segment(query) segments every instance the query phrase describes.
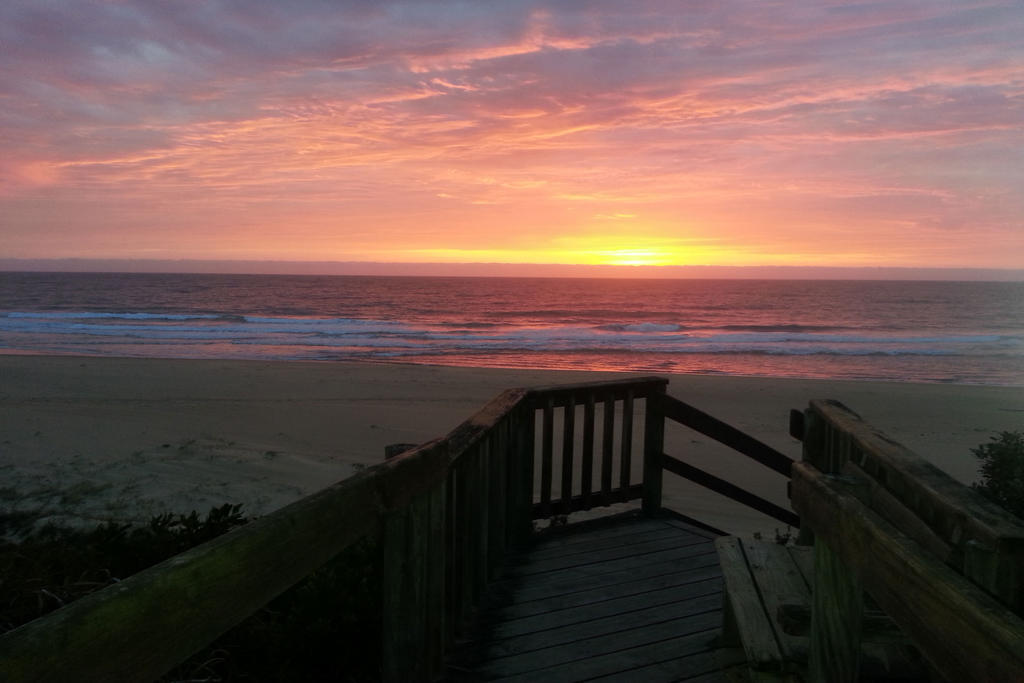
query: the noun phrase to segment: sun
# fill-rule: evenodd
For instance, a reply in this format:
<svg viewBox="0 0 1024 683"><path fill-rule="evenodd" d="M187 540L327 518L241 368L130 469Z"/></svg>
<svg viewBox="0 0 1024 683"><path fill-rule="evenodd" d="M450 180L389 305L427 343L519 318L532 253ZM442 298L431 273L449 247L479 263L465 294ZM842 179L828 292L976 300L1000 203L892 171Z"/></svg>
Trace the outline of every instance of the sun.
<svg viewBox="0 0 1024 683"><path fill-rule="evenodd" d="M676 263L679 259L678 255L662 249L646 248L619 248L621 249L601 250L596 253L599 258L598 263L605 265L636 266L645 266L668 265Z"/></svg>

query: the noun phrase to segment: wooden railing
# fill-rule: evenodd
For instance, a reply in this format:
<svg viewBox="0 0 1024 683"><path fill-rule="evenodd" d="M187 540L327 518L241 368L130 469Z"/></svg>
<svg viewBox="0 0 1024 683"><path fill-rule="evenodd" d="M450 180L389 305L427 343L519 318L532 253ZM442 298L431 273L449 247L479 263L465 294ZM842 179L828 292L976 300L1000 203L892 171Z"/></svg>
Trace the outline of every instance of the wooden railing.
<svg viewBox="0 0 1024 683"><path fill-rule="evenodd" d="M645 511L657 510L661 505L662 471L666 470L794 527L799 527L799 519L793 512L664 452L665 421L670 420L710 437L788 479L793 460L747 434L665 393L667 380L652 378L618 385L601 383L534 389L528 393L529 402L537 411L542 428L539 437L539 500L534 505L534 517L539 519L642 498ZM633 473L633 453L643 453L642 474ZM634 425L639 419L643 420L641 430Z"/></svg>
<svg viewBox="0 0 1024 683"><path fill-rule="evenodd" d="M660 457L660 436L663 432L663 422L649 406L659 396L663 396L668 382L660 377L637 380L578 384L558 387L541 387L528 391L528 405L535 411L540 425L538 456L539 481L532 518L540 519L652 496L655 482L647 476L646 464ZM642 477L634 473L634 455L642 452L644 467ZM635 424L638 415L645 416L640 433Z"/></svg>
<svg viewBox="0 0 1024 683"><path fill-rule="evenodd" d="M669 395L661 395L656 398L654 408L658 414L710 437L785 477L788 482L793 460L747 434ZM670 455L662 454L660 467L796 528L800 526L799 517L791 511Z"/></svg>
<svg viewBox="0 0 1024 683"><path fill-rule="evenodd" d="M812 401L809 408L791 421L793 433L804 440L804 461L793 465L792 502L804 521L803 535L814 540L815 577L812 604L809 679L813 681L857 681L865 592L899 627L928 660L936 677L956 681L1024 681L1024 523L861 421L858 416L834 401Z"/></svg>
<svg viewBox="0 0 1024 683"><path fill-rule="evenodd" d="M0 636L0 681L58 681L73 673L75 681L137 681L157 678L363 537L376 533L380 540L379 573L382 585L382 678L387 681L433 679L442 669L444 655L459 627L478 604L487 582L495 576L509 548L528 539L534 520L641 498L647 512L660 508L663 468L794 524L793 514L663 453L666 418L704 433L786 475L789 459L723 423L665 395L666 379L652 377L565 386L507 390L444 438L423 444L251 523Z"/></svg>

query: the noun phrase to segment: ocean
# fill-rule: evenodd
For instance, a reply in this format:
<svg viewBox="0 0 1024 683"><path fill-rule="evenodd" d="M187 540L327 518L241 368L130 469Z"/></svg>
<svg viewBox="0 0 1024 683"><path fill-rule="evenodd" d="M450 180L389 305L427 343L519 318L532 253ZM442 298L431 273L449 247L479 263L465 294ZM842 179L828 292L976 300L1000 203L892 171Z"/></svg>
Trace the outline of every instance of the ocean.
<svg viewBox="0 0 1024 683"><path fill-rule="evenodd" d="M175 358L212 358L413 363L462 366L689 373L1024 386L1024 282L664 280L46 273L0 273L0 352Z"/></svg>

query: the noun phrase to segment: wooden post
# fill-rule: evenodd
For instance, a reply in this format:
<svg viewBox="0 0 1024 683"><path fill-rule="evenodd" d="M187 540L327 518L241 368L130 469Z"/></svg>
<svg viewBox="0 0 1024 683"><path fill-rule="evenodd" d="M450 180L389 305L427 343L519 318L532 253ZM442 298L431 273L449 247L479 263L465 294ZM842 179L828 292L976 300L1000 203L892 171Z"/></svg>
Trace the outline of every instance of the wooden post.
<svg viewBox="0 0 1024 683"><path fill-rule="evenodd" d="M809 680L815 682L853 683L859 680L859 663L863 606L863 594L859 580L833 551L819 537L815 544L815 579L812 603L810 647L808 666Z"/></svg>
<svg viewBox="0 0 1024 683"><path fill-rule="evenodd" d="M812 465L821 471L827 471L823 468L824 464L825 437L826 424L820 415L812 408L808 408L805 412L803 417L802 460Z"/></svg>
<svg viewBox="0 0 1024 683"><path fill-rule="evenodd" d="M825 458L824 451L825 446L824 441L827 426L822 418L814 409L810 407L804 411L802 421L802 447L801 460L821 470L821 466ZM809 524L802 523L797 536L797 544L810 546L814 544L814 533ZM791 417L791 426L793 421Z"/></svg>
<svg viewBox="0 0 1024 683"><path fill-rule="evenodd" d="M808 672L811 681L857 681L859 674L860 638L863 606L863 593L859 581L823 541L815 538L809 524L802 524L797 543L815 546L815 584L812 600L812 617ZM805 411L803 421L802 460L827 474L837 474L842 468L843 450L836 441L841 435L832 430L820 414L812 407Z"/></svg>
<svg viewBox="0 0 1024 683"><path fill-rule="evenodd" d="M389 682L429 679L427 644L427 624L426 577L428 564L425 543L430 499L425 493L403 508L387 515L382 535L380 568L382 584L382 681Z"/></svg>
<svg viewBox="0 0 1024 683"><path fill-rule="evenodd" d="M662 456L664 449L664 436L665 420L663 415L657 406L658 394L650 394L645 401L644 452L643 513L650 515L656 514L661 509L662 487Z"/></svg>

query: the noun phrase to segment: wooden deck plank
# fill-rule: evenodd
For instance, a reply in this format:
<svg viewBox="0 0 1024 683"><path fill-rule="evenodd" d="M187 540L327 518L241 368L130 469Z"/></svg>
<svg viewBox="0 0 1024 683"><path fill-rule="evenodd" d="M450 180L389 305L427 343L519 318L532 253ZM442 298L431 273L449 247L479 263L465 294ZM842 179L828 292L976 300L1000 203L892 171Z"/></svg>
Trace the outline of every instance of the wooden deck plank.
<svg viewBox="0 0 1024 683"><path fill-rule="evenodd" d="M543 668L534 669L510 676L494 679L508 683L545 681L551 683L588 680L599 677L628 672L655 663L669 662L695 654L708 653L714 649L712 643L717 632L717 627L707 629L635 647L613 651L587 658L583 658Z"/></svg>
<svg viewBox="0 0 1024 683"><path fill-rule="evenodd" d="M530 572L520 572L518 576L528 580L541 579L546 575L551 575L560 572L571 572L584 576L592 574L601 574L639 568L651 563L662 562L689 557L696 552L702 552L703 544L695 544L690 546L661 548L646 552L611 558L601 561L589 562L583 561L567 566Z"/></svg>
<svg viewBox="0 0 1024 683"><path fill-rule="evenodd" d="M555 551L545 548L539 548L537 558L527 555L511 558L506 565L507 569L505 575L510 577L518 573L527 573L531 567L543 569L543 563L547 561L565 561L571 558L586 560L587 556L611 551L613 553L624 548L632 548L635 553L638 545L665 542L666 548L687 548L695 545L708 544L708 540L693 536L674 535L669 530L668 533L644 533L629 537L599 539L594 548L576 546Z"/></svg>
<svg viewBox="0 0 1024 683"><path fill-rule="evenodd" d="M721 591L715 590L694 598L600 617L542 630L531 630L520 635L501 638L487 650L488 659L512 656L561 645L599 636L610 635L626 630L679 619L698 614L700 610L718 612L721 607Z"/></svg>
<svg viewBox="0 0 1024 683"><path fill-rule="evenodd" d="M750 571L741 540L735 537L724 537L717 540L715 544L721 557L728 598L729 622L742 634L739 639L746 652L747 660L755 667L780 663L783 659L780 646L771 620L764 610L756 584Z"/></svg>
<svg viewBox="0 0 1024 683"><path fill-rule="evenodd" d="M721 576L715 552L702 552L701 554L654 563L648 566L607 573L581 573L579 569L567 570L558 575L547 576L540 580L534 578L527 582L520 581L495 587L495 594L517 595L515 602L499 599L491 603L496 611L512 606L527 605L533 602L569 598L576 593L609 589L620 584L628 584L646 580L657 581L666 576L677 575L684 578L695 572L711 571L713 576Z"/></svg>
<svg viewBox="0 0 1024 683"><path fill-rule="evenodd" d="M662 662L655 663L602 677L591 679L591 683L635 683L639 681L683 681L695 683L735 683L737 676L727 677L723 670L742 665L745 661L740 650L706 650L700 652Z"/></svg>
<svg viewBox="0 0 1024 683"><path fill-rule="evenodd" d="M666 520L641 520L636 523L608 528L595 524L593 531L587 533L581 537L571 533L563 534L555 532L547 532L547 537L539 539L532 552L543 554L550 552L557 552L558 548L593 547L600 544L611 542L615 539L623 540L647 534L653 534L669 532L675 533L682 537L705 538L698 530L675 527ZM625 516L626 520L638 513L630 513Z"/></svg>
<svg viewBox="0 0 1024 683"><path fill-rule="evenodd" d="M630 581L565 593L547 595L541 598L522 601L494 611L494 620L507 620L560 609L571 608L615 598L631 596L662 589L677 589L688 594L702 594L702 586L707 585L721 589L721 573L718 565L707 565L690 570L665 574L651 578L640 578Z"/></svg>
<svg viewBox="0 0 1024 683"><path fill-rule="evenodd" d="M574 681L605 677L609 680L667 681L701 677L711 681L736 664L737 650L722 650L717 642L721 633L723 580L712 541L713 535L674 519L626 517L605 526L560 530L540 540L491 585L485 611L478 619L475 640L464 645L452 663L452 674L460 680Z"/></svg>
<svg viewBox="0 0 1024 683"><path fill-rule="evenodd" d="M525 559L536 560L582 553L628 544L669 537L679 538L678 531L664 525L648 525L643 528L639 528L632 533L614 535L602 537L595 537L591 543L539 543L526 554L508 559L511 567Z"/></svg>
<svg viewBox="0 0 1024 683"><path fill-rule="evenodd" d="M536 541L532 550L538 550L563 546L587 546L596 541L603 538L626 537L636 533L643 533L647 531L658 531L663 529L667 526L662 520L644 519L637 519L627 522L617 523L613 521L599 523L595 522L592 527L583 532L578 532L571 528L544 531ZM631 515L625 518L630 519Z"/></svg>
<svg viewBox="0 0 1024 683"><path fill-rule="evenodd" d="M810 610L810 591L797 566L789 549L775 543L768 543L743 539L743 548L754 579L757 584L762 603L772 624L784 661L795 661L801 659L800 652L806 652L806 638L791 635L776 626L775 616L783 605L793 605Z"/></svg>
<svg viewBox="0 0 1024 683"><path fill-rule="evenodd" d="M721 589L719 582L712 580L698 584L699 589L688 594L675 588L670 588L566 608L541 613L495 624L493 634L497 637L507 637L583 623L595 619L626 614L633 611L655 607L670 605L681 599L692 599L720 595Z"/></svg>
<svg viewBox="0 0 1024 683"><path fill-rule="evenodd" d="M542 558L536 561L525 560L519 564L511 566L506 573L509 577L537 574L593 564L603 564L609 561L650 555L661 551L672 550L688 546L707 543L702 539L692 541L688 539L683 541L672 536L626 543L605 548L563 556Z"/></svg>
<svg viewBox="0 0 1024 683"><path fill-rule="evenodd" d="M547 594L562 593L575 590L579 587L602 585L612 582L628 581L635 576L649 576L672 572L674 563L682 570L691 569L716 563L717 559L713 551L708 552L701 547L664 551L641 558L625 558L609 562L604 565L584 565L538 575L523 577L507 583L503 582L501 588L511 591L522 591L523 595L530 593Z"/></svg>
<svg viewBox="0 0 1024 683"><path fill-rule="evenodd" d="M812 590L814 577L814 555L812 546L786 546L795 564L808 591Z"/></svg>

